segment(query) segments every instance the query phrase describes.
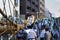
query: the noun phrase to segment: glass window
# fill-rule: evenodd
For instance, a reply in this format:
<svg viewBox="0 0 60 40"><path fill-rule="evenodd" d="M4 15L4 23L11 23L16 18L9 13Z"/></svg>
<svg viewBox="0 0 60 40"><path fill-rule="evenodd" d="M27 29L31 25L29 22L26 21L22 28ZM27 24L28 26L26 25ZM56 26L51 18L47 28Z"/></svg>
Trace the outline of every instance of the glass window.
<svg viewBox="0 0 60 40"><path fill-rule="evenodd" d="M32 4L35 4L33 1Z"/></svg>
<svg viewBox="0 0 60 40"><path fill-rule="evenodd" d="M31 10L31 7L27 6L27 9Z"/></svg>

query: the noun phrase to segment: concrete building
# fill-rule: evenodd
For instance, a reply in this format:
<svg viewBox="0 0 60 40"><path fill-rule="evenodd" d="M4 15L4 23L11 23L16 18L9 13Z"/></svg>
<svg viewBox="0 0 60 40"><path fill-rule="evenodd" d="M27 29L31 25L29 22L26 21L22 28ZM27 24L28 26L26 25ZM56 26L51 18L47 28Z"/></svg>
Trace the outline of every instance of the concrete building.
<svg viewBox="0 0 60 40"><path fill-rule="evenodd" d="M5 7L8 14L8 15L11 15L16 17L22 17L24 19L25 17L27 17L26 15L28 15L28 14L34 14L36 17L44 17L44 13L46 12L44 10L45 9L45 1L44 0L7 0L5 1L6 3L5 3ZM4 10L4 6L3 6L3 0L0 1L0 4L1 4L0 7L1 9ZM10 10L10 9L12 9ZM8 2L9 1L9 2ZM10 5L9 4L10 4ZM10 6L10 7L9 7Z"/></svg>
<svg viewBox="0 0 60 40"><path fill-rule="evenodd" d="M39 0L39 16L40 18L44 18L45 16L45 0Z"/></svg>
<svg viewBox="0 0 60 40"><path fill-rule="evenodd" d="M27 15L32 14L35 15L38 18L38 17L43 18L45 14L45 1L44 0L21 0L19 1L19 0L14 0L15 1L15 5L17 6L15 8L14 10L15 10L15 13L14 14L16 16L20 15L21 18L25 19L27 17ZM17 5L16 4L17 4ZM16 9L16 10L15 9ZM17 14L18 13L18 14Z"/></svg>
<svg viewBox="0 0 60 40"><path fill-rule="evenodd" d="M26 15L30 14L33 14L37 16L38 8L39 10L38 3L39 0L20 0L20 13L21 15L25 15L27 17ZM32 12L33 12L34 13L32 13Z"/></svg>
<svg viewBox="0 0 60 40"><path fill-rule="evenodd" d="M52 18L52 14L53 13L49 12L49 10L45 9L45 17L51 19Z"/></svg>
<svg viewBox="0 0 60 40"><path fill-rule="evenodd" d="M36 16L36 17L40 17L43 18L45 14L44 15L45 11L45 1L43 0L20 0L20 14L23 15L27 15L32 13L33 11L34 13Z"/></svg>

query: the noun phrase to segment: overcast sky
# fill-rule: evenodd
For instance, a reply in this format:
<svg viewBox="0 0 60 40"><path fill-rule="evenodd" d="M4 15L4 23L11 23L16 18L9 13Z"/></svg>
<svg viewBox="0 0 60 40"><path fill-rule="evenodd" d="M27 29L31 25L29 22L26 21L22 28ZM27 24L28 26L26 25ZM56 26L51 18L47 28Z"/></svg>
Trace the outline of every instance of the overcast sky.
<svg viewBox="0 0 60 40"><path fill-rule="evenodd" d="M59 17L60 15L60 0L45 0L45 5L47 9L51 12L54 17Z"/></svg>

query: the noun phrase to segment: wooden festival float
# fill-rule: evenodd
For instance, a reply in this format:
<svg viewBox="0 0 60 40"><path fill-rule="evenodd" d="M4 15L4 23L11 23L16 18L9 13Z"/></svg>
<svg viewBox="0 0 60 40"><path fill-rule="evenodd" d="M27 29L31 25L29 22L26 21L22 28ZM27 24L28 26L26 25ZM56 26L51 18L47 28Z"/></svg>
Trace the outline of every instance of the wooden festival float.
<svg viewBox="0 0 60 40"><path fill-rule="evenodd" d="M14 22L10 19L6 16L8 15L5 15L3 11L0 9L0 13L3 17L7 19L7 22L0 21L0 36L3 36L7 31L9 35L10 33L10 38L9 36L8 40L12 40L11 39L14 35L20 31L20 29L24 29L24 25L20 24L18 24Z"/></svg>

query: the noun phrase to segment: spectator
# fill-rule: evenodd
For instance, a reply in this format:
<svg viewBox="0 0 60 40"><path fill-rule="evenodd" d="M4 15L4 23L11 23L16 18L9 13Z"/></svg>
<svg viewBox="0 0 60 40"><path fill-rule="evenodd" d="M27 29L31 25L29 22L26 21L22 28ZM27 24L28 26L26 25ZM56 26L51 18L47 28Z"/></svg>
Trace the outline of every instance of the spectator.
<svg viewBox="0 0 60 40"><path fill-rule="evenodd" d="M41 30L40 36L40 40L45 40L45 25L42 25Z"/></svg>
<svg viewBox="0 0 60 40"><path fill-rule="evenodd" d="M29 28L25 30L27 33L27 39L30 40L36 40L36 36L37 37L35 30L34 32L34 29L32 29L33 25L33 24L26 27Z"/></svg>
<svg viewBox="0 0 60 40"><path fill-rule="evenodd" d="M54 36L53 34L54 40L58 40L59 36L59 34L57 30L54 30Z"/></svg>
<svg viewBox="0 0 60 40"><path fill-rule="evenodd" d="M46 34L45 37L46 35L46 40L51 40L51 33L50 33L48 28L44 29L46 30Z"/></svg>

